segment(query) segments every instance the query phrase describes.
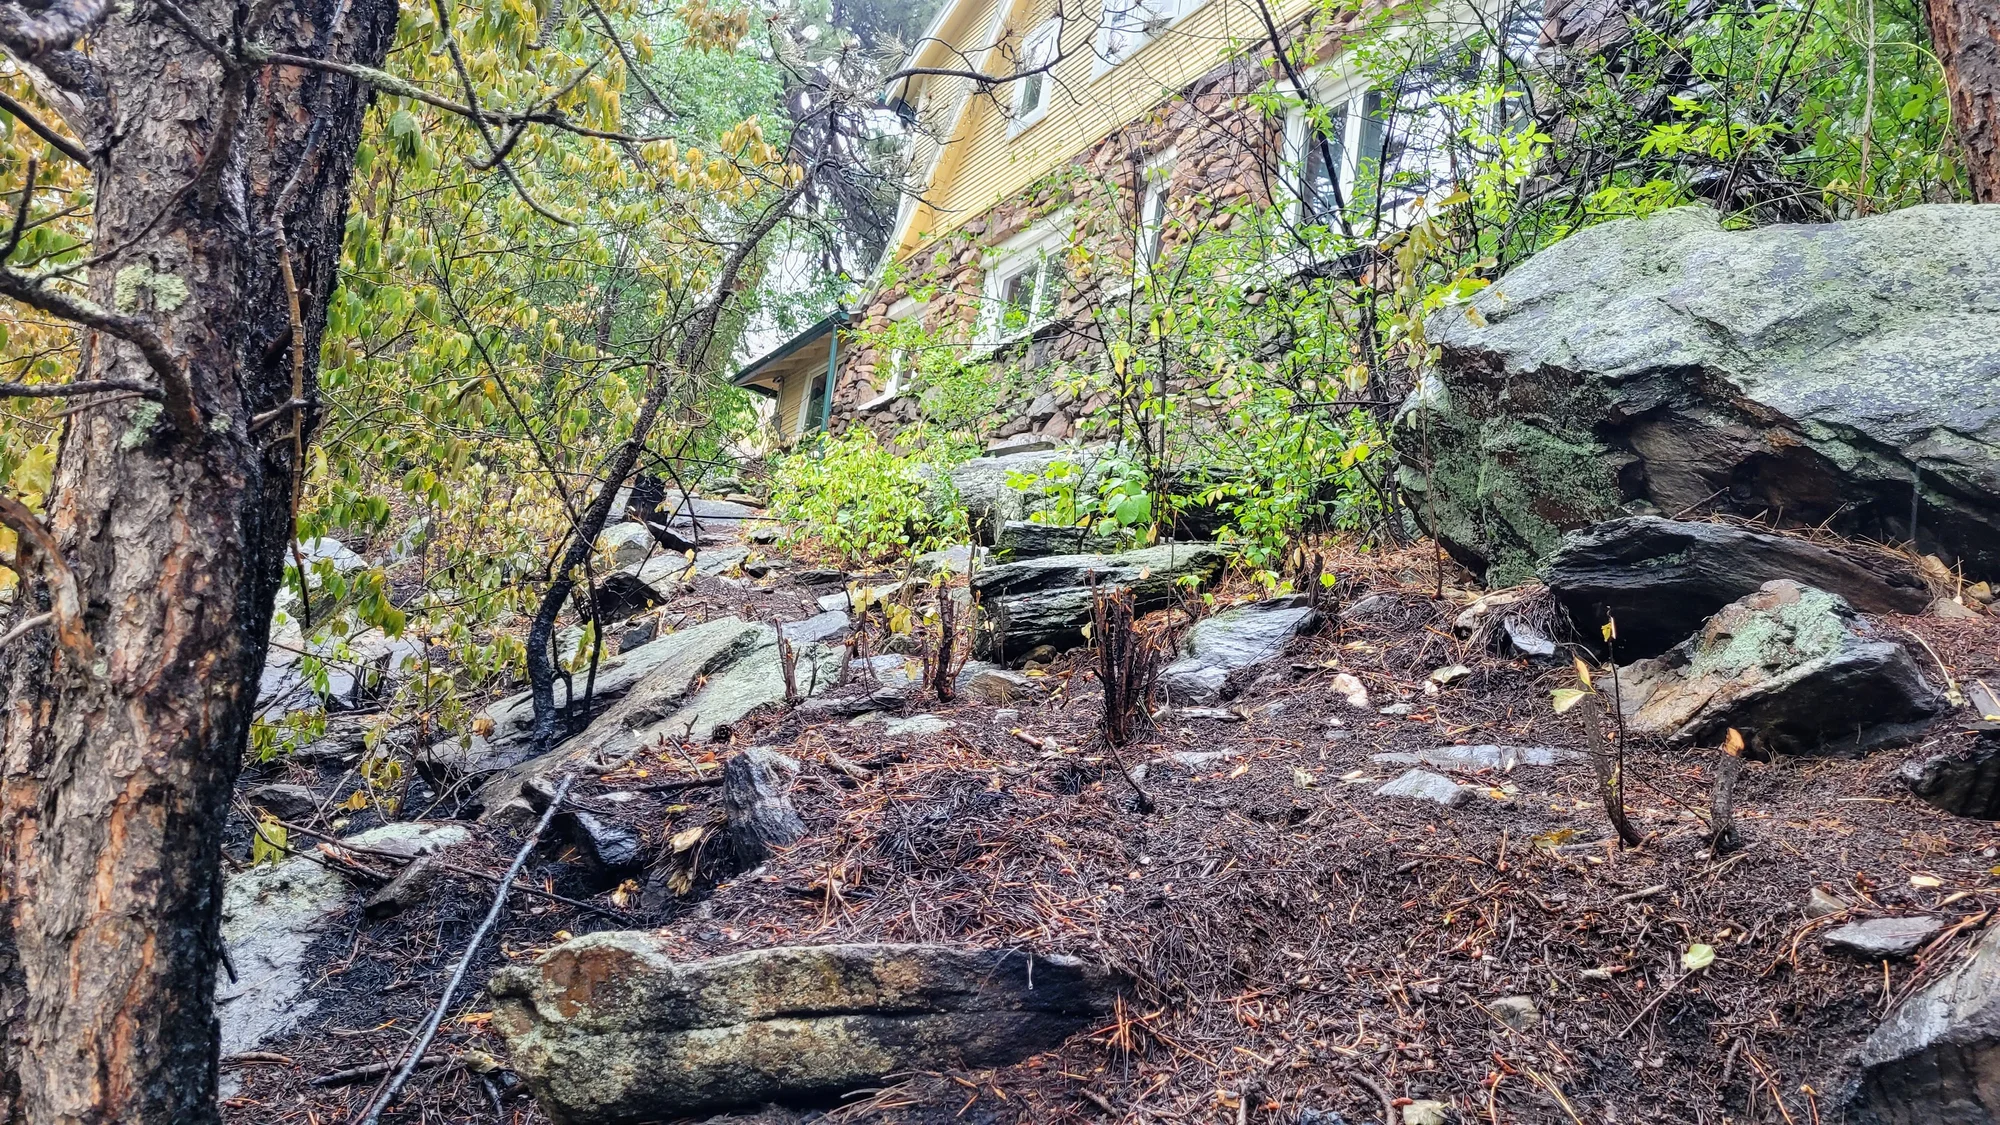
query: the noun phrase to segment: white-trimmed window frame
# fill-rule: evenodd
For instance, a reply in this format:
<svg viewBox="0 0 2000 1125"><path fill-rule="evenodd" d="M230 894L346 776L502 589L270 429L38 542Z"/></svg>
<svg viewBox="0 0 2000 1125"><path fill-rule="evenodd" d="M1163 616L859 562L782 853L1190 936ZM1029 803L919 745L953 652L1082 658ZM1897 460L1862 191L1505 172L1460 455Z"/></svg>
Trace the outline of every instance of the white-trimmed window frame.
<svg viewBox="0 0 2000 1125"><path fill-rule="evenodd" d="M1070 247L1071 224L1067 212L1038 222L988 252L982 286L981 343L992 348L1031 334L1055 320L1059 316L1062 292L1044 293L1052 277L1059 286L1063 264ZM1009 307L1004 297L1010 281L1034 272L1036 291L1030 304L1031 310L1046 305L1046 311L1038 316L1031 313L1027 324L1009 330L1004 323Z"/></svg>
<svg viewBox="0 0 2000 1125"><path fill-rule="evenodd" d="M879 362L876 371L871 373L871 379L880 374L883 365L889 368L889 378L885 386L878 379L875 384L879 389L874 397L856 407L857 411L871 410L890 402L903 393L912 365L913 358L908 344L895 344ZM912 298L906 296L897 301L886 313L891 327L922 314L923 307Z"/></svg>
<svg viewBox="0 0 2000 1125"><path fill-rule="evenodd" d="M1104 0L1095 45L1094 77L1102 76L1145 47L1182 16L1200 6L1206 0ZM1143 13L1146 17L1137 27L1127 26L1126 19L1134 13Z"/></svg>
<svg viewBox="0 0 2000 1125"><path fill-rule="evenodd" d="M1169 212L1172 182L1179 159L1176 148L1169 147L1149 159L1141 169L1139 185L1133 254L1133 274L1136 280L1149 276L1164 249L1164 240Z"/></svg>
<svg viewBox="0 0 2000 1125"><path fill-rule="evenodd" d="M1306 77L1312 88L1309 101L1316 106L1340 109L1341 114L1338 147L1339 166L1334 177L1342 201L1351 207L1355 200L1368 96L1377 92L1366 75L1334 69L1333 64ZM1286 117L1284 144L1287 196L1287 220L1295 224L1304 220L1308 187L1305 177L1312 146L1318 141L1310 136L1308 107L1302 104L1291 109Z"/></svg>
<svg viewBox="0 0 2000 1125"><path fill-rule="evenodd" d="M1010 134L1017 134L1043 118L1047 113L1053 94L1052 73L1047 69L1059 54L1062 20L1050 17L1023 36L1016 72L1040 71L1021 78L1014 83L1015 93ZM1026 103L1031 92L1036 99L1032 105Z"/></svg>

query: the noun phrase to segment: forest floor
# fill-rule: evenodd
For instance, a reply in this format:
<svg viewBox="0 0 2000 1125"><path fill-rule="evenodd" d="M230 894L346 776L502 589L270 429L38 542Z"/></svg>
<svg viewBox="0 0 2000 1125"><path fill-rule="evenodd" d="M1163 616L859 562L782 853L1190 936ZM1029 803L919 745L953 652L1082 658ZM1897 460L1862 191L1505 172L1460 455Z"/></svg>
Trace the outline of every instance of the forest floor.
<svg viewBox="0 0 2000 1125"><path fill-rule="evenodd" d="M1587 763L1459 775L1480 794L1456 809L1374 794L1403 768L1370 756L1474 743L1584 749L1580 724L1551 712L1549 691L1573 680L1569 666L1469 651L1451 628L1469 593L1439 584L1428 551L1340 557L1342 601L1387 592L1364 621L1336 620L1295 646L1283 681L1232 701L1230 718L1166 719L1122 755L1155 807L1148 813L1097 738L1101 698L1084 653L1067 654L1035 677L1045 690L1003 719L975 700L915 704L949 726L895 735L883 720L757 715L731 732L732 743L770 745L806 764L792 795L809 836L755 872L730 871L717 846L672 853L671 836L721 819L717 787L659 788L713 776L727 745L669 746L580 789L577 804L631 827L692 885L646 917L634 885L607 887L560 846L539 858L527 881L600 909L516 896L418 1076L387 1122L545 1122L505 1067L482 984L495 967L595 929L659 928L689 960L772 945L873 941L954 943L1075 954L1129 970L1139 995L1098 1030L1011 1068L912 1073L822 1111L766 1110L761 1121L1033 1122L1400 1123L1409 1100L1441 1100L1465 1123L1838 1122L1854 1050L1891 1004L1946 970L2000 906L2000 827L1943 813L1912 797L1895 775L1903 761L1970 742L1960 711L1917 745L1853 760L1793 758L1747 765L1736 795L1742 850L1714 856L1704 824L1716 750L1630 746L1627 801L1644 844L1619 848ZM229 1122L342 1124L369 1098L381 1075L339 1076L396 1057L431 1009L493 893L487 879L449 878L418 908L375 921L355 907L312 941L316 1009L295 1034L224 1064L240 1081L225 1104ZM1817 932L1850 916L1932 914L1948 925L1913 961L1861 962L1823 950ZM2000 684L2000 618L1881 618L1884 627L1920 632L1956 680ZM676 614L805 617L813 594L780 576L755 584L704 578L670 607ZM482 828L452 862L498 873L518 846L504 832ZM289 778L325 787L337 770L296 760L245 776L245 785ZM1377 706L1406 701L1404 716L1354 708L1330 682L1336 671L1359 676ZM1816 886L1852 905L1816 919L1805 908ZM1457 662L1472 674L1428 693L1430 672ZM1707 968L1685 968L1682 955L1699 943L1717 951ZM420 781L404 804L411 816L430 804Z"/></svg>

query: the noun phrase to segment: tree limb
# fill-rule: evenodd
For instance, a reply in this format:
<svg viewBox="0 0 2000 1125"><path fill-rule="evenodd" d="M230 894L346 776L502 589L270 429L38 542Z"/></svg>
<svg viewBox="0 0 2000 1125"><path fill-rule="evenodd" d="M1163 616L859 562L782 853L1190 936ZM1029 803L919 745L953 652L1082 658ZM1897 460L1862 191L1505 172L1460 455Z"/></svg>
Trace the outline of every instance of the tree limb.
<svg viewBox="0 0 2000 1125"><path fill-rule="evenodd" d="M26 105L0 90L0 109L13 117L33 133L58 151L78 164L89 167L91 162L88 152L44 122Z"/></svg>
<svg viewBox="0 0 2000 1125"><path fill-rule="evenodd" d="M0 45L19 58L32 62L49 53L68 48L103 21L112 9L109 0L70 0L66 3L57 3L39 12L31 13L13 4L0 5Z"/></svg>
<svg viewBox="0 0 2000 1125"><path fill-rule="evenodd" d="M38 398L71 397L94 393L115 391L138 394L149 399L158 400L163 397L159 388L132 380L106 379L102 380L84 380L66 383L0 383L0 398Z"/></svg>
<svg viewBox="0 0 2000 1125"><path fill-rule="evenodd" d="M95 647L83 626L80 595L77 582L55 542L41 522L23 503L11 497L0 496L0 523L15 532L18 542L16 564L23 562L30 552L39 556L40 567L51 598L51 623L59 642L80 670L88 675L96 662Z"/></svg>
<svg viewBox="0 0 2000 1125"><path fill-rule="evenodd" d="M200 417L194 402L192 386L180 360L150 324L139 318L114 313L88 300L43 287L38 278L0 266L0 295L88 328L96 329L136 346L165 385L163 398L169 415L185 436L196 436L200 430Z"/></svg>

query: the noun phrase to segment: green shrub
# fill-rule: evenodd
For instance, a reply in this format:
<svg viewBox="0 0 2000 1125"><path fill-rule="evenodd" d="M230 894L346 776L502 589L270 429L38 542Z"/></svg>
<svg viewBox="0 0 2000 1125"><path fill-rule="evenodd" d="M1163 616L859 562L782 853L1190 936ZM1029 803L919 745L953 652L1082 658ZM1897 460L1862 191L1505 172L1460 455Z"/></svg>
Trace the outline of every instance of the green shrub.
<svg viewBox="0 0 2000 1125"><path fill-rule="evenodd" d="M882 447L867 429L856 426L841 436L783 458L774 472L772 494L772 513L787 525L785 546L814 543L835 555L844 566L879 564L964 540L968 523L962 504L947 475L933 469L919 456L902 456Z"/></svg>

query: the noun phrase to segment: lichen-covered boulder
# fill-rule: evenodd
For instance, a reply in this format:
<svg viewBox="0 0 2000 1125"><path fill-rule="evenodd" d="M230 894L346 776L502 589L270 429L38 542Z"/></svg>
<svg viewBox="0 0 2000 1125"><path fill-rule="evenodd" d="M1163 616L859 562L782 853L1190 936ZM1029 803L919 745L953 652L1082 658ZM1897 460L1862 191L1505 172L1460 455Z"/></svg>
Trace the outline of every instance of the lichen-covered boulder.
<svg viewBox="0 0 2000 1125"><path fill-rule="evenodd" d="M1725 232L1713 212L1699 206L1588 228L1540 253L1465 304L1440 310L1426 324L1440 361L1406 407L1401 480L1414 494L1410 508L1459 559L1503 585L1528 577L1568 530L1624 514L1726 511L1889 541L1909 539L1914 496L1918 543L1980 578L2000 577L2000 356L1991 327L2000 308L2000 205L1929 205L1847 222Z"/></svg>
<svg viewBox="0 0 2000 1125"><path fill-rule="evenodd" d="M560 1125L624 1125L740 1106L826 1100L908 1069L1002 1066L1057 1045L1110 1010L1121 982L1114 974L1071 958L921 945L841 945L761 949L698 962L674 962L657 935L609 931L571 940L542 955L533 965L505 967L493 977L494 1026L506 1039L512 1067L528 1081L541 1107Z"/></svg>
<svg viewBox="0 0 2000 1125"><path fill-rule="evenodd" d="M1902 645L1879 639L1841 598L1783 578L1768 582L1757 592L1724 606L1696 634L1659 657L1620 667L1615 688L1627 733L1679 741L1715 742L1727 728L1736 728L1761 749L1790 753L1861 753L1917 732L1940 712L1942 702Z"/></svg>

